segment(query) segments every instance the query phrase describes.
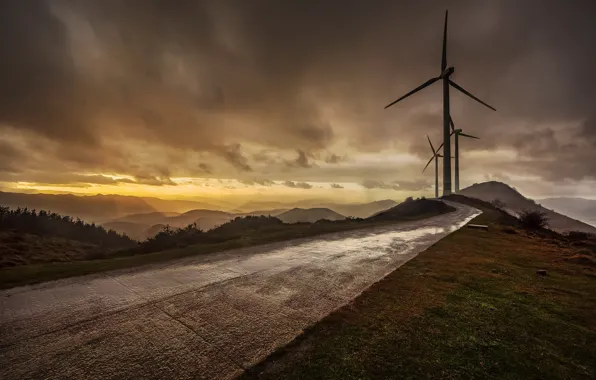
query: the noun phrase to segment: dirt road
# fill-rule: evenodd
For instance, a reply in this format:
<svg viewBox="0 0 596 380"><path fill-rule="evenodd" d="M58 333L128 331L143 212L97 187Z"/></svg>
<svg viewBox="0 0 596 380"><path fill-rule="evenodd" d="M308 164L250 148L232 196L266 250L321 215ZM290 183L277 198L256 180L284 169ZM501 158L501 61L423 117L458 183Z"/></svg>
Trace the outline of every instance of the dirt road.
<svg viewBox="0 0 596 380"><path fill-rule="evenodd" d="M454 203L456 212L420 221L362 230L351 231L179 260L163 264L56 281L38 285L15 288L0 292L0 378L5 379L221 379L232 378L299 334L305 328L355 297L369 286L451 232L461 227L480 211Z"/></svg>

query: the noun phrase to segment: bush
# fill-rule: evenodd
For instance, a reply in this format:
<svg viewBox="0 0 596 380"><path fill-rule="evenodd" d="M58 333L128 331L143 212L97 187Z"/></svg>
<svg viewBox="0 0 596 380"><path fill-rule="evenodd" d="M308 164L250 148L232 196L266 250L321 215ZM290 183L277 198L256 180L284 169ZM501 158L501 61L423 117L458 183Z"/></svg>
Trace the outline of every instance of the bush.
<svg viewBox="0 0 596 380"><path fill-rule="evenodd" d="M548 227L548 218L545 213L535 210L524 210L519 213L518 218L522 226L527 229L540 229Z"/></svg>

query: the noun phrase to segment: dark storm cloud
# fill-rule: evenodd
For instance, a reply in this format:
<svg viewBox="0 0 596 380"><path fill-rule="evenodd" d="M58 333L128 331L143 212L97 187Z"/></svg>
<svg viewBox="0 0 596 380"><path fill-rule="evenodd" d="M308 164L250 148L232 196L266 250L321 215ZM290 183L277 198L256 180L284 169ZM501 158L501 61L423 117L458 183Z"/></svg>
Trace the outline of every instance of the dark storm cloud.
<svg viewBox="0 0 596 380"><path fill-rule="evenodd" d="M334 183L333 182L330 186L331 188L336 189L343 189L344 187L338 184Z"/></svg>
<svg viewBox="0 0 596 380"><path fill-rule="evenodd" d="M365 188L368 189L381 189L396 190L400 190L399 186L396 184L386 183L382 181L372 180L364 180L361 185Z"/></svg>
<svg viewBox="0 0 596 380"><path fill-rule="evenodd" d="M239 172L254 171L252 162L266 162L276 155L258 155L244 149L252 144L272 149L298 150L294 168L313 166L308 158L344 138L354 150L375 151L395 143L422 157L430 153L424 138L428 132L434 143L440 141L440 86L433 87L389 109L381 107L438 72L444 7L450 9L449 61L456 66L454 80L500 110L495 114L460 94L452 92L452 112L457 125L483 138L472 145L477 149L510 148L534 160L511 168L551 179L562 177L578 179L596 175L596 93L590 80L596 67L595 24L596 2L551 0L455 1L372 1L344 0L340 6L334 1L225 1L165 0L91 1L31 0L0 2L0 124L32 132L59 144L58 159L76 162L83 168L109 168L133 175L142 170L129 168L125 148L112 148L110 141L146 141L182 151L210 152L228 161ZM152 172L147 181L165 184L170 176ZM19 150L2 149L2 159L18 158ZM217 172L219 168L199 166L195 174ZM555 132L550 125L574 123L580 124ZM3 164L1 170L26 170L19 166ZM339 159L333 155L324 160L335 164Z"/></svg>
<svg viewBox="0 0 596 380"><path fill-rule="evenodd" d="M305 182L299 182L289 181L285 181L283 184L287 187L294 188L309 189L313 188L311 187L313 186Z"/></svg>
<svg viewBox="0 0 596 380"><path fill-rule="evenodd" d="M287 161L286 164L291 167L308 168L312 167L312 164L310 163L306 153L302 150L297 150L298 155L295 160Z"/></svg>

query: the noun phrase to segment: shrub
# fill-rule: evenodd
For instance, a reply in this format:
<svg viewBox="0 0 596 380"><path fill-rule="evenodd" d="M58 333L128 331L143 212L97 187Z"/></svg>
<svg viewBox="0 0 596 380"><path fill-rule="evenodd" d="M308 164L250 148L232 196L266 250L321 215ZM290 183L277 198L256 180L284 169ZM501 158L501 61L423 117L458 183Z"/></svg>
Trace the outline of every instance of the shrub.
<svg viewBox="0 0 596 380"><path fill-rule="evenodd" d="M548 218L545 213L535 210L524 210L519 213L518 219L523 227L529 229L540 229L548 227Z"/></svg>

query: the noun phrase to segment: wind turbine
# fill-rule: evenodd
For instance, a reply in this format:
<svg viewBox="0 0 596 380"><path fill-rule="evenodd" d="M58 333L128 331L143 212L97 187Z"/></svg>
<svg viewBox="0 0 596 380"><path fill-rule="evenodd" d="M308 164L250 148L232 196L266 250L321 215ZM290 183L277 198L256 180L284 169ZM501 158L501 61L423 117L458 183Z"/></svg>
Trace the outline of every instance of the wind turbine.
<svg viewBox="0 0 596 380"><path fill-rule="evenodd" d="M463 133L462 129L455 129L455 126L451 117L450 118L450 123L452 131L450 135L455 135L455 193L459 192L460 187L459 186L459 145L458 141L460 136L476 139L480 138L467 134Z"/></svg>
<svg viewBox="0 0 596 380"><path fill-rule="evenodd" d="M440 80L443 79L443 151L443 195L447 195L451 194L452 185L451 182L451 159L450 132L450 114L449 91L449 86L451 86L485 106L495 111L497 110L481 100L450 79L455 70L453 66L447 67L447 29L448 11L445 12L445 17L443 43L441 68L441 72L439 76L430 79L421 85L386 106L385 109Z"/></svg>
<svg viewBox="0 0 596 380"><path fill-rule="evenodd" d="M433 145L430 139L427 134L427 138L433 154L432 156L422 171L423 173L433 160L434 158L435 164L435 198L439 198L439 193L438 172L438 159L439 157L443 157L439 152L439 151L443 145L443 142L439 147L439 148L435 150Z"/></svg>

